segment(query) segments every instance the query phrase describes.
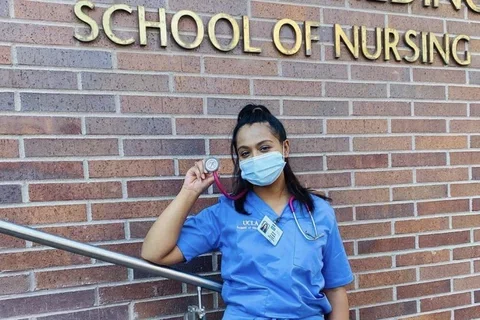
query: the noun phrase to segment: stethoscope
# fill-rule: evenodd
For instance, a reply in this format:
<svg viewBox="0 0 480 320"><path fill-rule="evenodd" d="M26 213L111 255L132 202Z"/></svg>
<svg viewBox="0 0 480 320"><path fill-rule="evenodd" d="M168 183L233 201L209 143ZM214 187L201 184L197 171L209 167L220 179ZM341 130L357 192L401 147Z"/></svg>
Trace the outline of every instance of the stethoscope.
<svg viewBox="0 0 480 320"><path fill-rule="evenodd" d="M229 199L233 200L237 200L243 197L248 191L247 189L235 195L228 193L224 187L221 182L218 174L218 170L220 165L219 160L213 157L210 157L205 160L205 168L208 172L213 174L215 183L217 187L220 191L224 195ZM313 227L314 231L314 235L309 234L307 230L303 231L303 230L297 218L296 213L294 209L293 202L295 199L293 195L289 200L289 206L292 212L295 221L298 228L302 234L307 240L312 241L316 240L324 236L323 232L319 236L313 216L308 206L306 204L305 206L310 217Z"/></svg>

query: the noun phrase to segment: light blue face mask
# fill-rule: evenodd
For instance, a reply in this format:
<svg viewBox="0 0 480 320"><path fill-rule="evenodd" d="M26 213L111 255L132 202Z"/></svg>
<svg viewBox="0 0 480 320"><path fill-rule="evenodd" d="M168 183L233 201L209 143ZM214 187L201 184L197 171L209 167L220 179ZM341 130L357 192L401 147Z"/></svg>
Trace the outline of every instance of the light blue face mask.
<svg viewBox="0 0 480 320"><path fill-rule="evenodd" d="M281 174L286 163L281 153L277 151L269 152L265 154L241 161L239 165L241 170L241 177L256 186L267 186L276 181Z"/></svg>

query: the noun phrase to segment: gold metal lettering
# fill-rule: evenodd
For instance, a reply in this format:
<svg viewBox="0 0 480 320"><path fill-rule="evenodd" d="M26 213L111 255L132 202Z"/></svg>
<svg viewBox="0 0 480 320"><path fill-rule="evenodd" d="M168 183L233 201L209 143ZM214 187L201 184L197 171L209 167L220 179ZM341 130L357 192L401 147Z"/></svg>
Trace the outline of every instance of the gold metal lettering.
<svg viewBox="0 0 480 320"><path fill-rule="evenodd" d="M467 5L471 10L475 12L480 13L480 7L472 0L465 0L465 1ZM449 0L457 11L461 9L461 6L462 0Z"/></svg>
<svg viewBox="0 0 480 320"><path fill-rule="evenodd" d="M111 27L111 17L115 11L122 10L132 14L133 9L129 6L124 4L118 4L112 6L105 11L102 18L102 23L106 36L113 42L120 45L129 45L135 42L134 38L122 39L116 36L113 31Z"/></svg>
<svg viewBox="0 0 480 320"><path fill-rule="evenodd" d="M342 41L356 60L359 56L359 26L353 26L353 45L352 43L339 24L334 24L334 34L335 44L334 42L335 50L335 58L339 58L341 55L341 43Z"/></svg>
<svg viewBox="0 0 480 320"><path fill-rule="evenodd" d="M165 8L159 8L158 11L159 17L159 21L146 21L145 16L145 8L142 6L138 6L138 17L139 29L140 45L147 45L147 39L146 28L156 28L160 29L160 47L167 47L167 30Z"/></svg>
<svg viewBox="0 0 480 320"><path fill-rule="evenodd" d="M434 6L432 7L436 8L439 7L439 0L433 0L433 4L432 5L432 0L424 0L423 2L423 6L426 7Z"/></svg>
<svg viewBox="0 0 480 320"><path fill-rule="evenodd" d="M171 29L172 35L176 43L180 46L186 49L194 49L198 47L202 43L204 34L204 26L202 21L200 17L195 13L191 11L187 10L181 10L175 14L172 18L171 25ZM178 27L180 19L186 16L191 18L195 21L197 28L197 34L195 39L192 43L188 43L182 40L179 33Z"/></svg>
<svg viewBox="0 0 480 320"><path fill-rule="evenodd" d="M240 32L238 24L236 20L231 16L224 13L220 13L213 16L210 20L208 24L208 32L209 38L213 46L219 50L227 52L233 50L238 44L240 37ZM231 42L227 46L223 46L219 43L215 33L216 26L217 22L222 19L227 20L232 27L233 33Z"/></svg>
<svg viewBox="0 0 480 320"><path fill-rule="evenodd" d="M392 28L385 28L384 33L384 39L385 61L389 61L390 59L390 51L392 51L395 59L397 61L401 61L401 58L399 54L397 46L398 46L399 39L399 35L397 30ZM393 39L392 41L391 35L393 35Z"/></svg>
<svg viewBox="0 0 480 320"><path fill-rule="evenodd" d="M243 42L244 46L243 51L249 53L260 53L262 52L261 48L251 46L250 31L250 25L248 16L243 16Z"/></svg>
<svg viewBox="0 0 480 320"><path fill-rule="evenodd" d="M464 60L460 59L457 52L458 50L458 42L464 40L467 44L470 40L470 37L466 35L459 35L453 40L452 45L452 56L456 63L463 66L469 65L471 62L471 55L467 48L465 51L465 58Z"/></svg>
<svg viewBox="0 0 480 320"><path fill-rule="evenodd" d="M434 54L435 48L439 54L442 58L444 62L444 64L449 65L450 49L449 38L449 34L445 34L443 40L443 48L442 45L438 40L436 36L435 36L431 31L428 36L429 44L429 63L433 63L434 58Z"/></svg>
<svg viewBox="0 0 480 320"><path fill-rule="evenodd" d="M422 40L421 38L422 46L422 63L428 63L428 42L427 38L428 34L427 32L421 32Z"/></svg>
<svg viewBox="0 0 480 320"><path fill-rule="evenodd" d="M361 39L362 53L364 57L370 60L375 60L379 58L382 52L382 29L378 27L375 28L376 38L375 51L372 55L368 50L367 45L367 29L365 26L361 26Z"/></svg>
<svg viewBox="0 0 480 320"><path fill-rule="evenodd" d="M408 4L412 2L414 0L391 0L393 4L394 3L403 4Z"/></svg>
<svg viewBox="0 0 480 320"><path fill-rule="evenodd" d="M307 56L311 56L312 52L312 41L319 41L320 39L318 35L313 35L312 37L312 28L318 28L320 25L320 23L316 21L306 21L304 22L305 34L305 47L306 45L305 51L305 55Z"/></svg>
<svg viewBox="0 0 480 320"><path fill-rule="evenodd" d="M302 41L302 37L301 30L298 24L294 21L290 19L282 19L277 22L274 27L273 32L273 38L275 46L279 51L285 55L294 55L300 50ZM281 42L280 37L280 30L284 25L288 25L294 30L295 36L295 42L294 46L290 49L285 48Z"/></svg>
<svg viewBox="0 0 480 320"><path fill-rule="evenodd" d="M404 56L404 60L410 63L416 62L419 58L420 55L419 48L415 42L410 38L416 38L417 36L417 32L413 30L408 30L404 35L404 39L407 45L408 46L412 49L413 53L413 55L409 56Z"/></svg>
<svg viewBox="0 0 480 320"><path fill-rule="evenodd" d="M76 3L74 7L74 12L76 17L90 27L90 34L86 35L82 35L77 33L74 34L74 37L78 40L84 42L90 42L94 40L98 37L99 33L99 28L96 22L86 14L82 11L83 7L87 7L90 9L94 9L95 5L89 1L84 0Z"/></svg>

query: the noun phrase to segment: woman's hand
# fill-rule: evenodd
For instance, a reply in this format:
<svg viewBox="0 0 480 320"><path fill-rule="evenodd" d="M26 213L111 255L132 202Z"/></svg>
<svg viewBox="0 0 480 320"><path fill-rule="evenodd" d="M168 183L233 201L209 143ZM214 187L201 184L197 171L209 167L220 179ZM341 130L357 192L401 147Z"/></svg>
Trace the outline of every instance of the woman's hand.
<svg viewBox="0 0 480 320"><path fill-rule="evenodd" d="M183 189L195 192L198 195L202 194L214 181L213 173L208 173L205 169L204 162L205 161L201 160L194 163L196 164L187 171L183 186Z"/></svg>

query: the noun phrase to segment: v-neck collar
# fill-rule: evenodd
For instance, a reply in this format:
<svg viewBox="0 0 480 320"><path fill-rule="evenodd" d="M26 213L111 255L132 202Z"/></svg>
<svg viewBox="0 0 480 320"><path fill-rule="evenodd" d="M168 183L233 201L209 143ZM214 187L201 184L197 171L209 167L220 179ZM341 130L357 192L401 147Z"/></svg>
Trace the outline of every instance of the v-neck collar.
<svg viewBox="0 0 480 320"><path fill-rule="evenodd" d="M260 197L253 191L249 191L246 198L246 201L250 207L258 213L262 218L266 215L274 221L285 218L285 213L290 212L288 201L283 209L280 215L279 215Z"/></svg>

